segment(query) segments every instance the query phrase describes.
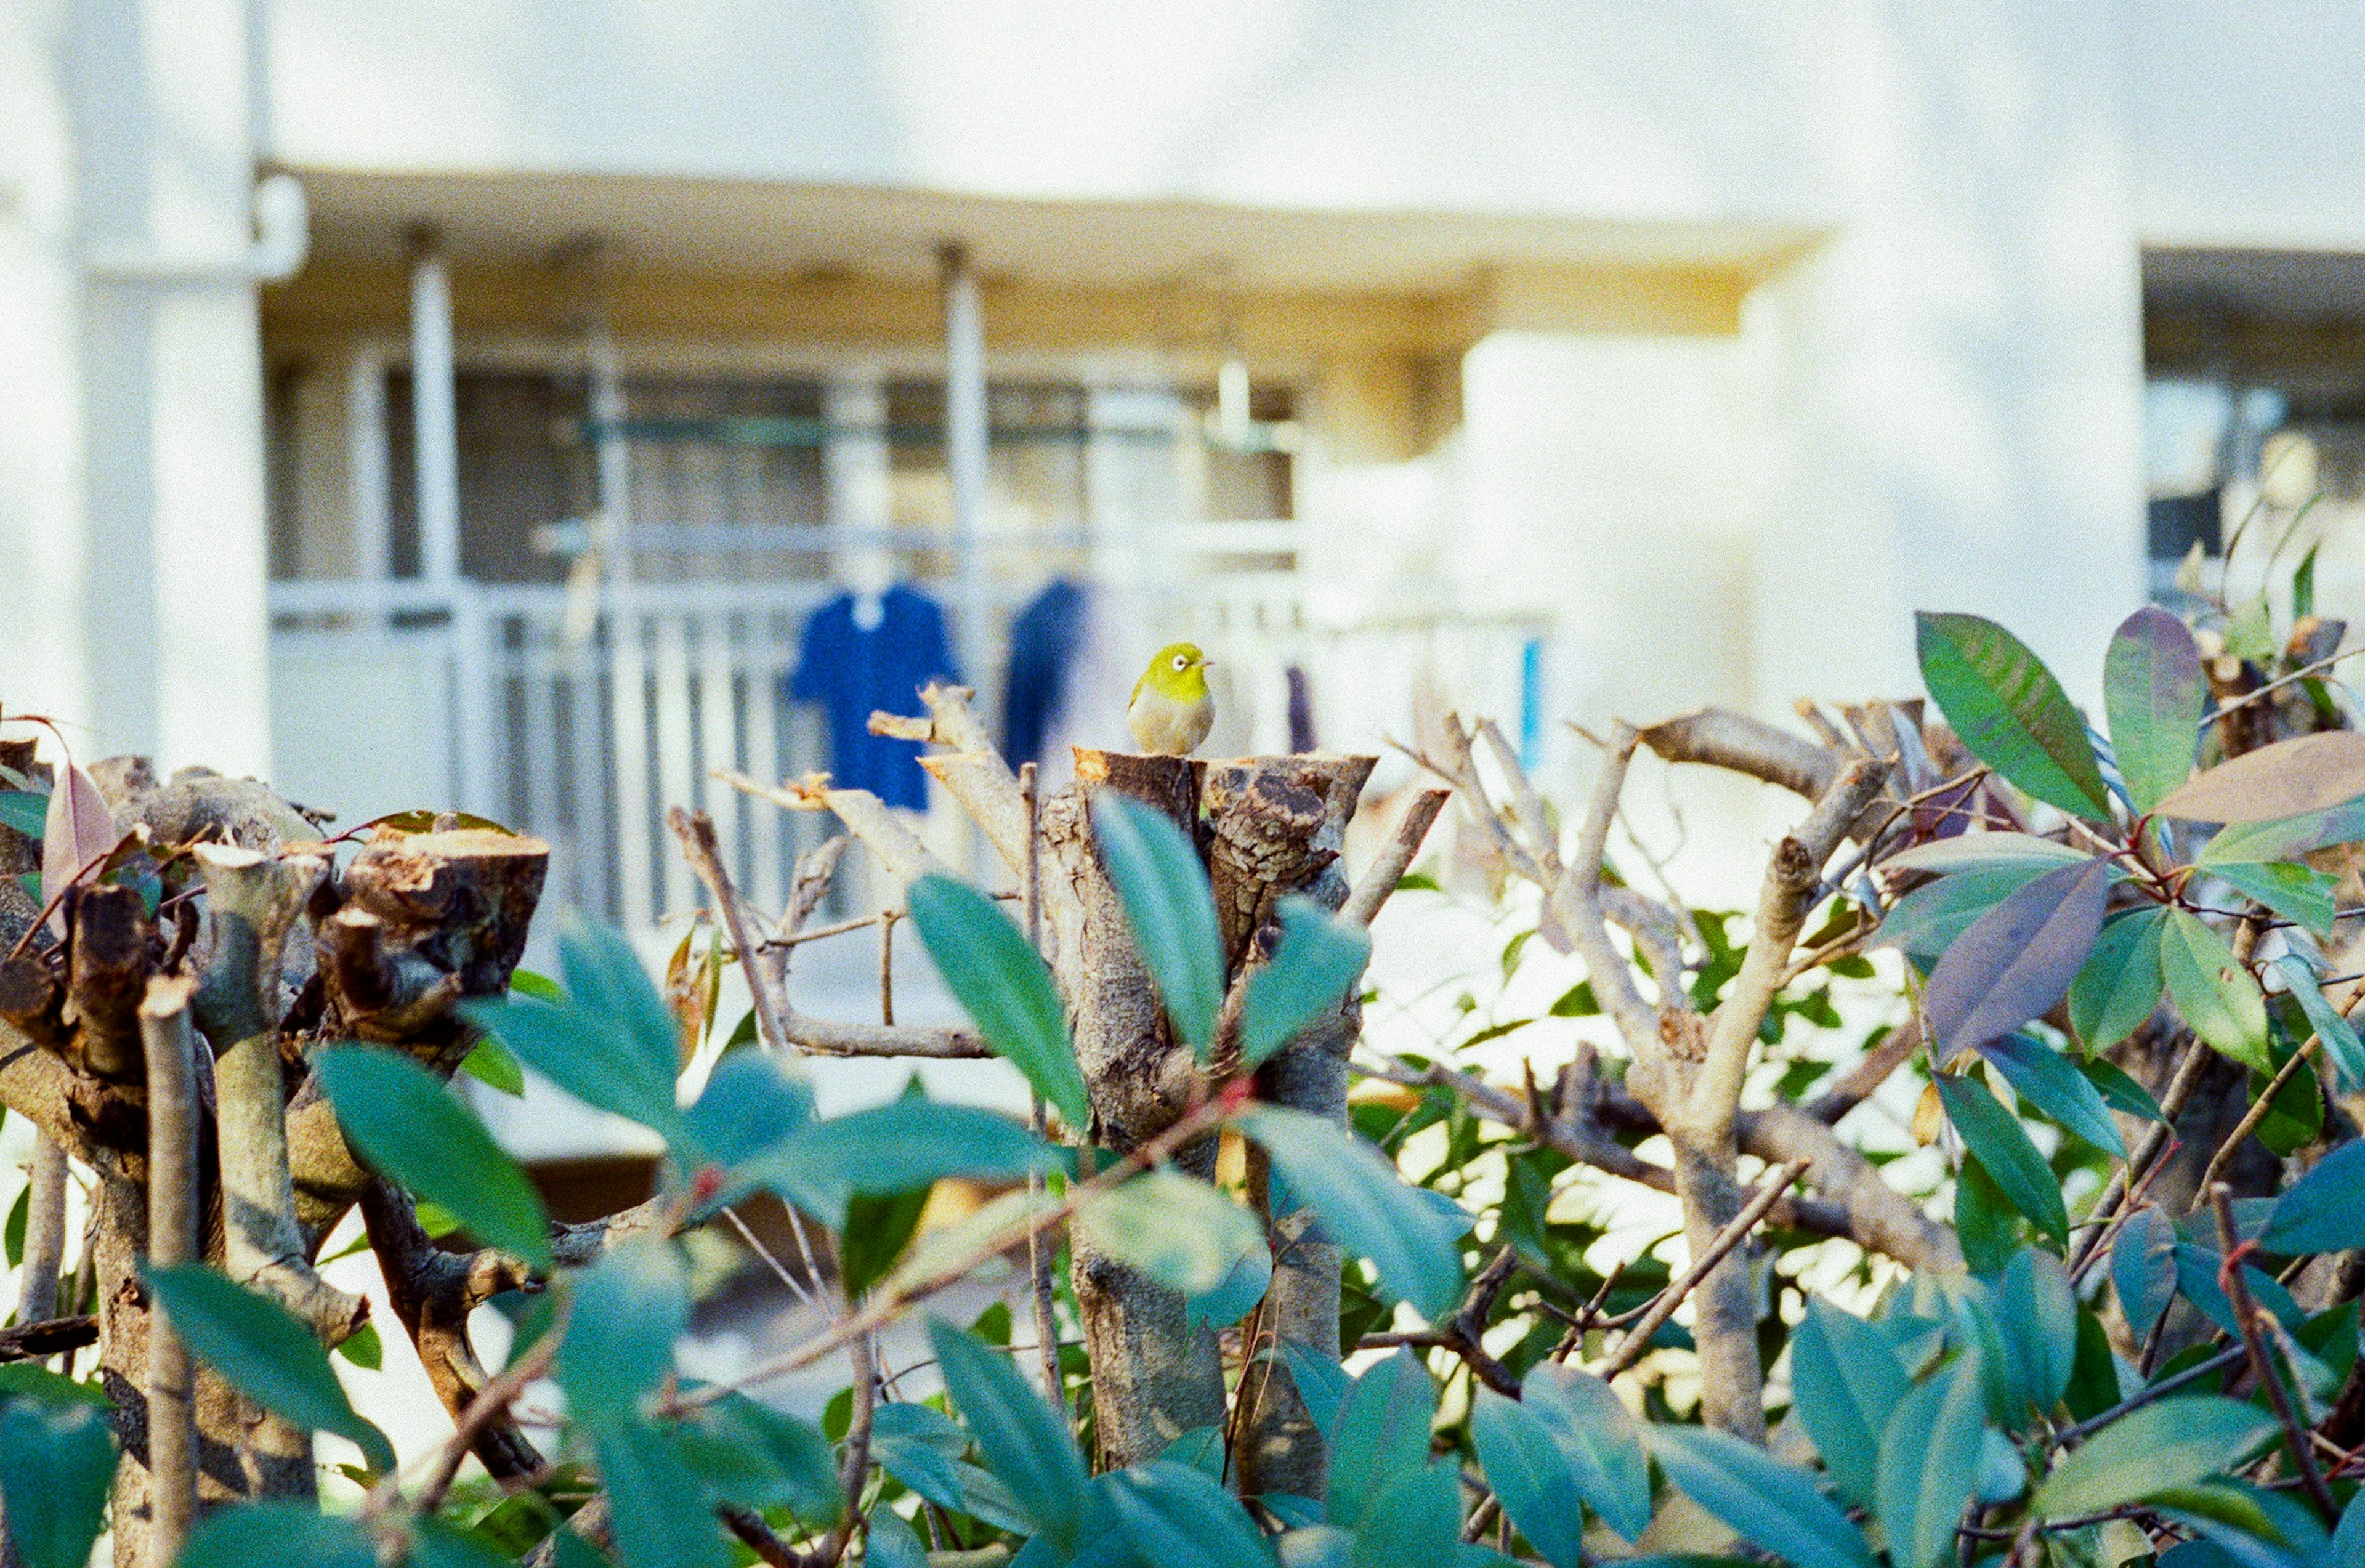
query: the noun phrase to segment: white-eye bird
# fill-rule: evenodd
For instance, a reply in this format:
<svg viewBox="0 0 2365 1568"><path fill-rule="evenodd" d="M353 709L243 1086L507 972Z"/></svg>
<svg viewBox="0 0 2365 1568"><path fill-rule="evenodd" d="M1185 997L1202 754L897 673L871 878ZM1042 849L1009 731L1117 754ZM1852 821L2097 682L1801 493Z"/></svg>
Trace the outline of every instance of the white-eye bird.
<svg viewBox="0 0 2365 1568"><path fill-rule="evenodd" d="M1155 655L1132 691L1127 711L1127 724L1138 746L1146 753L1187 756L1205 741L1213 722L1213 706L1205 672L1210 663L1197 645L1187 642L1168 644Z"/></svg>

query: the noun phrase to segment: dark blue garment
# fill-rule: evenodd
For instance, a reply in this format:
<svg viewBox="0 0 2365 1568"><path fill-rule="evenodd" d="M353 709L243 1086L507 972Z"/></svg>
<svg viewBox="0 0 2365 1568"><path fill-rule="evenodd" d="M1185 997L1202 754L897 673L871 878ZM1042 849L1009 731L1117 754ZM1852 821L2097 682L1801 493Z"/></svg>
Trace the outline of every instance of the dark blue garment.
<svg viewBox="0 0 2365 1568"><path fill-rule="evenodd" d="M1065 711L1070 674L1082 645L1086 611L1083 590L1065 577L1051 580L1015 617L1010 625L1010 653L1003 713L1003 755L1014 768L1028 761L1039 761L1048 733Z"/></svg>
<svg viewBox="0 0 2365 1568"><path fill-rule="evenodd" d="M822 703L828 722L833 782L841 787L869 790L889 805L919 811L926 807L926 777L917 764L919 744L870 734L868 725L874 710L912 716L925 712L916 692L930 680L959 681L947 640L943 611L935 599L900 584L882 595L880 622L868 632L856 623L854 595L843 594L816 609L804 626L797 668L784 684L787 698Z"/></svg>

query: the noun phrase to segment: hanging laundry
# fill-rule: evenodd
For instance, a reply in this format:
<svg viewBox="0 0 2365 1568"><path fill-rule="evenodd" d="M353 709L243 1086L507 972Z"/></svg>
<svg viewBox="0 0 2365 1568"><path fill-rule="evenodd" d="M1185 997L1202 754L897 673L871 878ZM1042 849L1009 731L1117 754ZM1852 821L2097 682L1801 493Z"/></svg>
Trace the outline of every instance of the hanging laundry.
<svg viewBox="0 0 2365 1568"><path fill-rule="evenodd" d="M822 704L830 737L830 775L838 786L869 790L889 805L919 812L926 807L926 777L918 765L919 744L869 734L868 722L874 710L915 716L925 711L915 693L932 678L956 683L959 678L947 637L944 611L933 598L900 583L884 591L876 625L865 629L856 613L856 596L843 593L814 610L803 628L798 666L784 683L786 698Z"/></svg>
<svg viewBox="0 0 2365 1568"><path fill-rule="evenodd" d="M1083 645L1086 606L1084 591L1070 578L1053 578L1014 619L1010 627L1010 655L1003 707L1003 755L1013 767L1042 758L1049 734L1068 711L1071 670Z"/></svg>

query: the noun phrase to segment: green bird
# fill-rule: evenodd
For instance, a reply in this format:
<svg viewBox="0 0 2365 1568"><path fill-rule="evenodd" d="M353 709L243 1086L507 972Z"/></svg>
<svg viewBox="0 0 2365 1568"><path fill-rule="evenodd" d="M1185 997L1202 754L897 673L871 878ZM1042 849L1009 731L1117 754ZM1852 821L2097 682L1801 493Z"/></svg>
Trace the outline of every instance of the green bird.
<svg viewBox="0 0 2365 1568"><path fill-rule="evenodd" d="M1127 724L1138 746L1146 753L1187 756L1205 741L1213 722L1213 705L1205 672L1211 663L1196 644L1185 642L1169 644L1155 655L1132 691L1127 709Z"/></svg>

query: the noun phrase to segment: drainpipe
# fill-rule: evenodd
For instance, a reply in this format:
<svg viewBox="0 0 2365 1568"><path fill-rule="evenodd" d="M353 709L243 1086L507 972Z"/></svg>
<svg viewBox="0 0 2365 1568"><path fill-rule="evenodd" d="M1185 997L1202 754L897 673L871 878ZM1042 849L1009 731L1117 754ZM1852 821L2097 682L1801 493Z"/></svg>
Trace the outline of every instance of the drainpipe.
<svg viewBox="0 0 2365 1568"><path fill-rule="evenodd" d="M98 247L85 253L84 270L95 279L109 282L141 283L158 286L277 283L287 280L301 269L309 253L308 207L301 183L292 174L276 174L257 182L252 196L255 234L244 253L230 256L171 255L129 247Z"/></svg>

